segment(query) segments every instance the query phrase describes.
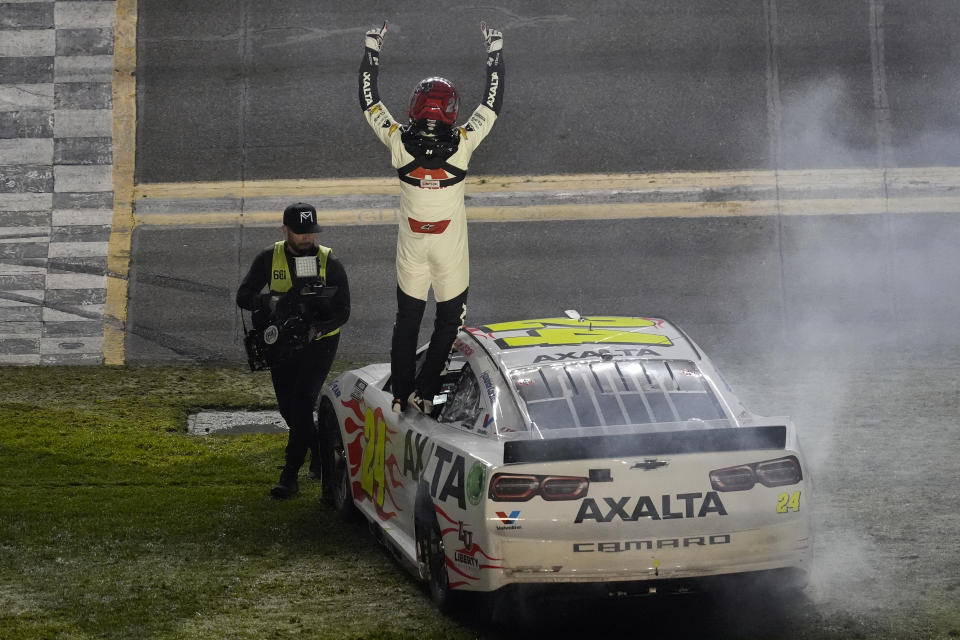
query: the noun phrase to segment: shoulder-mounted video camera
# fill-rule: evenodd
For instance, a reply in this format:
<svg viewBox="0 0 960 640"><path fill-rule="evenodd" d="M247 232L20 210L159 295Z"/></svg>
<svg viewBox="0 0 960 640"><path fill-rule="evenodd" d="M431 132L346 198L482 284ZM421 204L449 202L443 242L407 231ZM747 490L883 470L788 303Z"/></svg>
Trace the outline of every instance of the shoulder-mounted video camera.
<svg viewBox="0 0 960 640"><path fill-rule="evenodd" d="M274 364L294 355L318 335L317 322L330 312L330 300L337 292L337 286L327 286L318 273L316 256L301 256L294 259L295 276L291 289L284 293L272 293L264 307L251 313L253 328L247 332L244 341L249 365L252 371L268 369Z"/></svg>

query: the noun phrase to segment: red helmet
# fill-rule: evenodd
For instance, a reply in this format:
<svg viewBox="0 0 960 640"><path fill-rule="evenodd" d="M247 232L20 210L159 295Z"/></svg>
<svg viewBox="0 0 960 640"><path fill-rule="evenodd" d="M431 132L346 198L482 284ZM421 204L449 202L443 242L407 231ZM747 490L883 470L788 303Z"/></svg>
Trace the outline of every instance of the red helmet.
<svg viewBox="0 0 960 640"><path fill-rule="evenodd" d="M430 77L419 82L413 93L408 110L408 117L411 122L417 122L427 120L434 120L449 126L454 123L457 117L459 105L459 95L451 82L441 77Z"/></svg>

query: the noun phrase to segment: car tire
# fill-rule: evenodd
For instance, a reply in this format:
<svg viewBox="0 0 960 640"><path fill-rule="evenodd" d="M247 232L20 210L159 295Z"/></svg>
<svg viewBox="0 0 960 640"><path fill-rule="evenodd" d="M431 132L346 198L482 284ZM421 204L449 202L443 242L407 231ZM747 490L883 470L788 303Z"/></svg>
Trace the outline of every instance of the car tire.
<svg viewBox="0 0 960 640"><path fill-rule="evenodd" d="M318 411L318 421L323 452L323 496L338 514L347 519L357 519L359 514L353 501L352 486L349 474L349 466L337 418L330 402L324 398Z"/></svg>
<svg viewBox="0 0 960 640"><path fill-rule="evenodd" d="M446 558L441 530L434 516L428 520L418 519L416 526L417 547L422 559L426 566L430 596L439 611L447 614L455 609L460 596L450 588L446 564Z"/></svg>

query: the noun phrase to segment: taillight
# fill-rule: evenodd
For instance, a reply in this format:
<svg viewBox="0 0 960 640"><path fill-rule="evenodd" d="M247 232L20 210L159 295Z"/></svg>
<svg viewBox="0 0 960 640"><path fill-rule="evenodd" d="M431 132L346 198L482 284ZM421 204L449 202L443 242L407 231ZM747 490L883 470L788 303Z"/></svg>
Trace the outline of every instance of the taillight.
<svg viewBox="0 0 960 640"><path fill-rule="evenodd" d="M755 485L756 481L755 473L751 467L746 465L716 470L710 472L710 478L713 489L719 491L738 491L751 489Z"/></svg>
<svg viewBox="0 0 960 640"><path fill-rule="evenodd" d="M547 476L541 482L540 489L540 493L544 500L572 500L577 499L586 494L589 484L588 478L579 477L571 477Z"/></svg>
<svg viewBox="0 0 960 640"><path fill-rule="evenodd" d="M799 461L794 455L782 458L744 465L740 465L711 471L709 475L713 489L722 492L749 490L758 482L767 487L774 487L795 484L802 480L802 473Z"/></svg>
<svg viewBox="0 0 960 640"><path fill-rule="evenodd" d="M514 502L527 501L537 495L548 501L573 500L583 497L587 492L589 485L589 480L584 477L506 474L495 474L490 481L489 498L495 501L507 501Z"/></svg>
<svg viewBox="0 0 960 640"><path fill-rule="evenodd" d="M795 457L791 456L786 458L762 462L757 464L755 470L758 479L764 486L772 487L795 484L802 479L802 474L799 462Z"/></svg>
<svg viewBox="0 0 960 640"><path fill-rule="evenodd" d="M526 501L532 498L537 492L540 486L539 477L530 475L515 475L495 474L491 480L490 485L490 497L495 500L504 501Z"/></svg>

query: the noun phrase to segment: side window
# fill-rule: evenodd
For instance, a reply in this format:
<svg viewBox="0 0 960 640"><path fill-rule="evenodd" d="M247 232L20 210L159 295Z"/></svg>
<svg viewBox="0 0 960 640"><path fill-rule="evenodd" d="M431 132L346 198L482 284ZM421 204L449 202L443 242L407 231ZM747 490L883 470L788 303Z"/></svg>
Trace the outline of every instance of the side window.
<svg viewBox="0 0 960 640"><path fill-rule="evenodd" d="M480 396L480 386L469 364L465 364L461 371L455 389L450 393L437 420L442 423L452 423L465 424L471 426L475 423L481 409Z"/></svg>

